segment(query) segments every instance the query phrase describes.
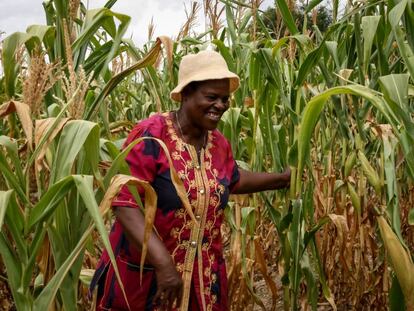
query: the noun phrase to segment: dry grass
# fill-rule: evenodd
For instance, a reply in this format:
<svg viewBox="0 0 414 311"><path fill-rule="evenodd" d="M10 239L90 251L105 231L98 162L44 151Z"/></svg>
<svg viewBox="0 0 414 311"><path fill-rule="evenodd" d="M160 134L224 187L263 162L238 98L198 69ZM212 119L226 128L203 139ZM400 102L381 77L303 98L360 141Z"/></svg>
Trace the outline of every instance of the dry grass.
<svg viewBox="0 0 414 311"><path fill-rule="evenodd" d="M148 30L147 41L150 42L153 38L155 29L155 25L153 19L153 17L152 17L150 22L148 26Z"/></svg>
<svg viewBox="0 0 414 311"><path fill-rule="evenodd" d="M223 24L222 17L225 7L223 4L221 4L219 0L205 0L204 3L204 14L206 17L206 28L211 29L213 38L217 38L219 30L223 27Z"/></svg>
<svg viewBox="0 0 414 311"><path fill-rule="evenodd" d="M200 4L196 2L192 2L190 10L188 10L185 6L185 11L187 20L181 28L177 37L177 41L178 41L186 37L190 34L192 28L196 25L197 21L197 15L199 11L200 7Z"/></svg>

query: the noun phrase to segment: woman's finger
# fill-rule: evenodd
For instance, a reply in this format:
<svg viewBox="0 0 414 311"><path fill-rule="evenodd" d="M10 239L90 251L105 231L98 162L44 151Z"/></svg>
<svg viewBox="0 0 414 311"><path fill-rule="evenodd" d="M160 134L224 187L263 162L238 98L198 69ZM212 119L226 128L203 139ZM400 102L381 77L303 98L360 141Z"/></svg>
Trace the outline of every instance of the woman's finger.
<svg viewBox="0 0 414 311"><path fill-rule="evenodd" d="M163 303L164 289L160 287L157 290L157 291L153 299L153 303L159 306L161 306Z"/></svg>
<svg viewBox="0 0 414 311"><path fill-rule="evenodd" d="M176 291L172 290L168 292L168 295L166 299L165 300L165 304L166 310L171 310L175 299L176 297L175 292Z"/></svg>
<svg viewBox="0 0 414 311"><path fill-rule="evenodd" d="M181 305L181 303L183 292L183 286L180 286L177 292L177 298L176 302L177 300L176 306L178 309Z"/></svg>

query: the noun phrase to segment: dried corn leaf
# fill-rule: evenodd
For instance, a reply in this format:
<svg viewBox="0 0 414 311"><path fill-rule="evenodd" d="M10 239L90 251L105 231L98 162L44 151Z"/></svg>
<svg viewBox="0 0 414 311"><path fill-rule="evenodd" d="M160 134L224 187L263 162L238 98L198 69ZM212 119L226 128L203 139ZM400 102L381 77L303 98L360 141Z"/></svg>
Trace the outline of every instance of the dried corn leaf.
<svg viewBox="0 0 414 311"><path fill-rule="evenodd" d="M100 208L102 214L105 214L110 207L112 202L120 190L125 185L131 185L140 186L144 189L145 197L145 207L144 205L145 215L144 238L143 240L141 262L140 277L142 279L143 268L147 251L147 245L153 225L157 207L157 197L155 192L149 182L141 180L137 178L125 175L118 175L114 176L102 202ZM158 142L166 154L170 169L171 178L177 192L188 214L189 214L195 225L198 225L187 196L185 188L174 167L168 150L164 142L156 138L150 137L142 137L131 143L136 143L145 140L154 140Z"/></svg>
<svg viewBox="0 0 414 311"><path fill-rule="evenodd" d="M45 284L49 282L51 278L52 278L55 271L55 267L51 252L51 248L49 239L47 235L46 235L44 239L40 250L36 258L36 260L38 264L39 270L42 272L43 276L43 281Z"/></svg>
<svg viewBox="0 0 414 311"><path fill-rule="evenodd" d="M29 106L23 103L16 101L10 101L5 103L0 106L0 118L1 118L14 112L16 112L21 122L23 130L27 138L28 143L30 150L32 147L33 127L32 122L30 108Z"/></svg>
<svg viewBox="0 0 414 311"><path fill-rule="evenodd" d="M142 248L142 252L140 272L140 277L142 281L143 268L147 251L147 244L150 234L151 233L157 207L157 197L155 192L150 183L131 176L123 175L117 175L112 178L111 184L106 192L104 197L100 205L100 211L102 215L106 214L111 206L112 202L118 194L121 189L124 185L128 185L139 186L144 189L145 201L145 207L144 205L145 215L144 238Z"/></svg>
<svg viewBox="0 0 414 311"><path fill-rule="evenodd" d="M347 233L349 231L346 219L343 215L332 214L328 214L329 217L332 221L336 227L338 236L339 244L339 245L343 247L345 244L345 239L344 237Z"/></svg>
<svg viewBox="0 0 414 311"><path fill-rule="evenodd" d="M166 53L166 56L168 68L168 72L172 75L173 65L173 45L174 43L170 37L166 36L161 36L157 38L162 42L162 43Z"/></svg>
<svg viewBox="0 0 414 311"><path fill-rule="evenodd" d="M344 82L348 82L349 79L353 71L353 69L342 69L339 71L339 75L341 79L339 81L341 85L345 85L346 83Z"/></svg>
<svg viewBox="0 0 414 311"><path fill-rule="evenodd" d="M57 135L61 131L64 126L69 120L68 118L60 119L58 124L56 124L51 133L48 137L46 141L41 148L40 152L39 152L35 163L36 167L36 172L38 172L44 168L42 161L45 155L47 149L50 143ZM36 146L39 144L42 138L53 124L55 122L55 118L49 118L47 119L35 120L35 130L34 137Z"/></svg>
<svg viewBox="0 0 414 311"><path fill-rule="evenodd" d="M277 292L277 288L275 283L272 279L267 270L266 262L264 257L264 253L260 244L257 236L254 241L255 247L256 262L260 265L259 266L260 270L265 281L271 291L272 295L272 310L274 310L276 306L278 294Z"/></svg>
<svg viewBox="0 0 414 311"><path fill-rule="evenodd" d="M194 224L198 224L198 221L196 219L191 207L187 194L186 190L173 165L171 157L169 153L168 149L163 141L159 139L151 137L144 137L140 139L151 139L157 141L160 145L164 151L167 157L167 159L169 163L171 179L173 183L178 195L183 203L184 207L192 220Z"/></svg>

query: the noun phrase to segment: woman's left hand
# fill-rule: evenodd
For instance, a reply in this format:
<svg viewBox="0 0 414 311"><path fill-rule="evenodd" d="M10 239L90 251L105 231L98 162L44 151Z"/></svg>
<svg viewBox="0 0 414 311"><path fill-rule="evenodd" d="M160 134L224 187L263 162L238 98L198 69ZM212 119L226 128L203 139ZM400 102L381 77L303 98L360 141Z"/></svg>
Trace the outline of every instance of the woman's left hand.
<svg viewBox="0 0 414 311"><path fill-rule="evenodd" d="M284 172L280 174L283 182L283 187L281 188L288 188L290 187L291 175L291 170L289 166Z"/></svg>
<svg viewBox="0 0 414 311"><path fill-rule="evenodd" d="M241 169L239 169L240 179L233 194L238 194L251 193L268 190L273 190L287 188L290 186L291 172L290 168L288 168L282 173L275 173L253 172Z"/></svg>

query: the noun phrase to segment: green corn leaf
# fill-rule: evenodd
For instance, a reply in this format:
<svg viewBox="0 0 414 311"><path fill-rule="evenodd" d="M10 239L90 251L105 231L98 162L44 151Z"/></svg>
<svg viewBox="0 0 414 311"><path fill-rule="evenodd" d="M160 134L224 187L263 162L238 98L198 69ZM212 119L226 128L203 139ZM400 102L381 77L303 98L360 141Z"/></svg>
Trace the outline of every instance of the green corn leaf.
<svg viewBox="0 0 414 311"><path fill-rule="evenodd" d="M317 309L318 295L318 290L317 277L314 272L312 268L311 263L309 256L305 253L301 262L302 268L303 273L306 279L306 283L309 288L308 293L308 300L311 307L312 311L316 311Z"/></svg>
<svg viewBox="0 0 414 311"><path fill-rule="evenodd" d="M92 228L91 228L85 232L79 241L76 247L70 254L65 261L59 268L52 278L41 292L34 302L34 310L48 310L51 306L59 288L63 282L66 276L70 270L72 266L78 258L78 257L82 252L90 235L92 232Z"/></svg>
<svg viewBox="0 0 414 311"><path fill-rule="evenodd" d="M4 75L5 86L6 94L10 100L15 94L15 87L17 82L18 68L15 55L20 46L25 43L29 44L30 40L36 42L40 45L40 40L35 36L20 32L16 32L5 38L2 43L2 64Z"/></svg>
<svg viewBox="0 0 414 311"><path fill-rule="evenodd" d="M329 98L331 96L339 94L351 94L360 96L370 101L373 106L378 109L389 122L393 128L397 130L398 120L393 113L389 110L388 106L382 97L381 97L374 91L366 87L358 85L351 85L353 86L334 87L312 98L307 104L302 114L298 137L298 168L296 182L296 192L301 191L301 178L303 171L305 160L309 154L310 142L312 137L313 131L326 102Z"/></svg>
<svg viewBox="0 0 414 311"><path fill-rule="evenodd" d="M339 5L340 0L333 0L332 3L333 8L332 10L333 22L335 23L337 20Z"/></svg>
<svg viewBox="0 0 414 311"><path fill-rule="evenodd" d="M99 126L95 123L83 120L74 120L68 122L63 128L56 153L51 172L51 182L52 184L69 175L71 175L71 171L75 160L82 148L88 149L92 154L88 155L88 160L90 160L92 164L91 166L96 168L97 166L99 151L98 147L99 145Z"/></svg>
<svg viewBox="0 0 414 311"><path fill-rule="evenodd" d="M379 194L380 196L382 186L381 181L377 172L372 166L363 152L359 150L358 153L358 158L360 161L362 169L366 176L369 182L374 188L378 196Z"/></svg>
<svg viewBox="0 0 414 311"><path fill-rule="evenodd" d="M303 223L303 214L302 212L303 208L301 200L295 200L293 203L293 218L291 226L288 235L290 243L292 248L293 262L291 272L290 270L289 275L293 288L293 292L297 293L300 282L301 274L300 263L301 255L303 251L303 243L304 233L302 229Z"/></svg>
<svg viewBox="0 0 414 311"><path fill-rule="evenodd" d="M299 31L296 25L292 15L290 11L286 1L284 0L275 0L275 3L280 11L282 17L286 26L289 30L292 36L298 33Z"/></svg>
<svg viewBox="0 0 414 311"><path fill-rule="evenodd" d="M321 58L325 45L321 43L318 47L309 53L303 63L300 67L299 70L298 77L294 84L294 87L298 87L302 85L307 78L310 72Z"/></svg>
<svg viewBox="0 0 414 311"><path fill-rule="evenodd" d="M364 41L364 54L363 58L364 62L364 72L367 76L368 66L370 63L371 53L372 47L377 30L379 22L381 18L381 16L365 16L361 18L362 30L362 34Z"/></svg>
<svg viewBox="0 0 414 311"><path fill-rule="evenodd" d="M242 21L241 22L239 26L239 33L248 32L248 30L246 28L251 24L249 23L253 15L251 9L247 9L245 13Z"/></svg>
<svg viewBox="0 0 414 311"><path fill-rule="evenodd" d="M26 245L22 238L22 232L18 230L21 229L19 225L20 218L16 216L16 224L10 216L19 209L15 199L13 190L9 190L7 191L0 191L0 254L7 271L7 278L13 297L13 299L17 307L23 310L29 310L30 302L27 296L24 295L21 290L22 268L22 260L25 261L26 249ZM10 233L6 234L1 231L3 224L6 224ZM16 243L17 251L10 245L14 245L9 240L10 237L15 238L14 241Z"/></svg>
<svg viewBox="0 0 414 311"><path fill-rule="evenodd" d="M252 53L249 64L249 87L251 91L257 90L261 85L262 80L261 77L262 77L261 66L259 58L258 53Z"/></svg>
<svg viewBox="0 0 414 311"><path fill-rule="evenodd" d="M309 13L311 11L318 5L323 1L321 0L311 0L307 6L305 12L305 13Z"/></svg>
<svg viewBox="0 0 414 311"><path fill-rule="evenodd" d="M236 43L238 39L238 37L236 33L236 28L234 20L234 16L231 5L226 0L226 7L225 12L226 10L226 16L227 28L230 35L231 39L233 43Z"/></svg>
<svg viewBox="0 0 414 311"><path fill-rule="evenodd" d="M20 286L20 281L22 274L21 268L21 264L13 251L9 246L11 245L6 242L6 238L4 233L0 232L0 254L3 262L6 269L7 275L7 280L9 284L13 297L14 302L19 310L30 310L30 302L26 296L19 290ZM2 196L2 192L0 192L0 197Z"/></svg>
<svg viewBox="0 0 414 311"><path fill-rule="evenodd" d="M116 13L107 8L100 8L87 11L83 25L82 31L72 45L74 55L81 50L85 45L87 46L92 38L100 27L104 27L105 29L111 36L113 38L114 44L112 51L107 55L107 63L112 59L115 52L121 42L122 36L125 32L128 26L131 18L127 15ZM118 30L116 30L114 18L118 19L119 23Z"/></svg>
<svg viewBox="0 0 414 311"><path fill-rule="evenodd" d="M274 60L272 55L272 51L273 50L265 48L267 49L260 49L259 51L261 59L261 63L263 63L263 67L266 67L268 72L270 75L275 85L280 89L282 84L281 78L281 74L279 66Z"/></svg>
<svg viewBox="0 0 414 311"><path fill-rule="evenodd" d="M403 109L407 109L408 100L408 96L409 74L390 74L392 75L383 76L379 78L380 85L386 99L392 101L397 104Z"/></svg>
<svg viewBox="0 0 414 311"><path fill-rule="evenodd" d="M325 43L327 48L334 60L337 67L338 68L340 68L341 65L339 60L338 51L338 42L334 41L326 41Z"/></svg>
<svg viewBox="0 0 414 311"><path fill-rule="evenodd" d="M380 230L380 233L394 270L400 286L405 298L406 305L408 310L414 306L414 265L411 257L408 251L403 246L398 238L383 216L378 216L377 219Z"/></svg>
<svg viewBox="0 0 414 311"><path fill-rule="evenodd" d="M352 184L348 182L347 184L348 192L350 196L352 204L356 211L358 216L358 219L360 219L362 214L360 197L359 196Z"/></svg>
<svg viewBox="0 0 414 311"><path fill-rule="evenodd" d="M52 51L53 47L56 37L56 29L54 26L36 25L30 25L26 30L27 34L38 37L45 45L46 48L50 51Z"/></svg>
<svg viewBox="0 0 414 311"><path fill-rule="evenodd" d="M221 55L222 55L225 60L230 71L235 72L236 72L235 63L233 57L231 56L230 49L224 45L226 44L220 40L216 39L211 42L216 45L219 50Z"/></svg>
<svg viewBox="0 0 414 311"><path fill-rule="evenodd" d="M58 205L61 201L73 187L73 176L66 176L66 177L53 184L40 199L38 203L35 205L31 211L28 223L29 227L30 228L42 222L47 220L50 215L54 212Z"/></svg>
<svg viewBox="0 0 414 311"><path fill-rule="evenodd" d="M408 0L403 0L397 4L390 12L388 16L390 24L399 48L399 50L407 68L410 75L413 80L414 78L414 61L413 52L408 44L405 43L404 35L405 36L403 31L400 26L400 22L405 10L407 6Z"/></svg>
<svg viewBox="0 0 414 311"><path fill-rule="evenodd" d="M397 235L402 242L403 240L401 229L401 225L398 188L397 183L395 153L398 146L398 142L395 136L391 134L386 134L381 136L383 144L384 156L384 162L385 182L387 198L387 208L388 214L390 218L393 230Z"/></svg>
<svg viewBox="0 0 414 311"><path fill-rule="evenodd" d="M356 162L356 154L353 150L348 156L345 162L344 169L344 176L345 178L349 176Z"/></svg>
<svg viewBox="0 0 414 311"><path fill-rule="evenodd" d="M7 191L0 191L0 229L2 228L7 209L9 205L10 199L13 193L13 190L9 190Z"/></svg>
<svg viewBox="0 0 414 311"><path fill-rule="evenodd" d="M17 180L19 181L19 185L24 185L25 183L25 179L22 167L18 153L18 149L17 142L11 139L10 137L6 136L0 136L0 146L3 146L7 151L9 158L13 164L13 170L14 172L17 176Z"/></svg>
<svg viewBox="0 0 414 311"><path fill-rule="evenodd" d="M106 97L123 79L137 70L144 68L151 65L156 61L161 50L161 42L158 38L156 42L150 51L140 61L128 68L113 77L107 82L102 90L91 105L86 115L86 119L90 120L96 111L96 110Z"/></svg>
<svg viewBox="0 0 414 311"><path fill-rule="evenodd" d="M324 37L320 43L318 47L313 50L308 54L307 55L304 61L299 68L298 77L294 84L294 88L301 86L307 78L312 69L313 69L320 60L324 50L326 48L325 43L325 42L330 35L332 33L340 26L338 25L329 28Z"/></svg>
<svg viewBox="0 0 414 311"><path fill-rule="evenodd" d="M74 184L77 190L82 198L89 213L93 220L93 224L86 230L73 250L65 261L59 268L57 272L34 302L35 309L40 310L47 310L50 306L58 290L72 266L82 252L94 227L96 227L98 231L111 260L112 265L114 266L116 275L119 282L120 282L119 272L116 265L114 255L109 240L108 234L97 203L95 199L93 187L93 177L84 175L72 175L60 181L61 184L63 181L72 183L72 188Z"/></svg>
<svg viewBox="0 0 414 311"><path fill-rule="evenodd" d="M389 300L390 310L393 311L406 311L404 296L398 281L397 277L394 275L392 278L392 284L389 295Z"/></svg>
<svg viewBox="0 0 414 311"><path fill-rule="evenodd" d="M7 159L3 153L0 153L0 171L3 176L7 186L10 188L14 189L20 200L29 206L30 206L30 203L26 195L25 190L23 187L25 186L25 182L21 183L19 180L18 176L19 175L14 173L14 169L10 166Z"/></svg>

